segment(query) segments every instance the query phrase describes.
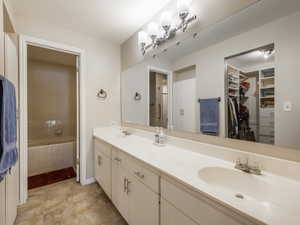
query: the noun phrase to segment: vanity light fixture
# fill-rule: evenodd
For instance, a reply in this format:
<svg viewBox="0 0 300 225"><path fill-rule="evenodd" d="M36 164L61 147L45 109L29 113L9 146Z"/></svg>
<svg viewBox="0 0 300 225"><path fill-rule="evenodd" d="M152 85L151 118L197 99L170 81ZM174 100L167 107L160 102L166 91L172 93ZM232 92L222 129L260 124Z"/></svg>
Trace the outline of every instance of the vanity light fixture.
<svg viewBox="0 0 300 225"><path fill-rule="evenodd" d="M196 15L192 15L190 7L192 0L177 0L177 16L179 17L180 21L179 25L174 25L171 12L167 11L163 12L160 19L160 24L152 22L148 25L147 32L141 30L138 34L138 41L139 47L143 55L145 55L147 50L156 48L165 42L175 37L177 32L181 30L182 32L186 31L190 23L197 19Z"/></svg>
<svg viewBox="0 0 300 225"><path fill-rule="evenodd" d="M260 54L261 52L261 55L265 58L263 59L267 59L275 53L275 50L273 49L268 49L266 50L261 50Z"/></svg>

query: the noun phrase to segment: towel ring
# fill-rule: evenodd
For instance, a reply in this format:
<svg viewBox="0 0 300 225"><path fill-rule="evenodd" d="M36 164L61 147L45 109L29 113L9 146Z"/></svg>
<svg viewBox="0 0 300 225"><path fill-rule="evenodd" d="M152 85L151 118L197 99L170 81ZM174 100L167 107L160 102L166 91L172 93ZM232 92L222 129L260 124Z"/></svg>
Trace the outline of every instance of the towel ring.
<svg viewBox="0 0 300 225"><path fill-rule="evenodd" d="M141 94L137 92L136 92L134 96L134 100L136 101L140 101L142 98Z"/></svg>
<svg viewBox="0 0 300 225"><path fill-rule="evenodd" d="M101 89L100 89L97 94L97 97L101 99L106 99L107 97L107 92L105 90Z"/></svg>

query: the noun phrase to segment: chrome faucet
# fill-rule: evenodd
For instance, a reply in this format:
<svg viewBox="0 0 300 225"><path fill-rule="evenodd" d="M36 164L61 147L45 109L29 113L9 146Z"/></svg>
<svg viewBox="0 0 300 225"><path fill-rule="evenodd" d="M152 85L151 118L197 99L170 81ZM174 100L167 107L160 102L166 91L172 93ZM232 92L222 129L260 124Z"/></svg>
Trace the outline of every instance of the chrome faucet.
<svg viewBox="0 0 300 225"><path fill-rule="evenodd" d="M249 160L247 158L245 162L246 163L242 163L240 159L237 159L235 166L235 168L242 171L246 173L258 175L262 175L261 168L260 170L259 166L253 166L249 164Z"/></svg>
<svg viewBox="0 0 300 225"><path fill-rule="evenodd" d="M124 136L128 136L131 135L131 131L130 133L127 129L124 128L121 128L121 131Z"/></svg>
<svg viewBox="0 0 300 225"><path fill-rule="evenodd" d="M156 130L154 144L161 146L164 146L166 143L166 136L162 127L157 127Z"/></svg>

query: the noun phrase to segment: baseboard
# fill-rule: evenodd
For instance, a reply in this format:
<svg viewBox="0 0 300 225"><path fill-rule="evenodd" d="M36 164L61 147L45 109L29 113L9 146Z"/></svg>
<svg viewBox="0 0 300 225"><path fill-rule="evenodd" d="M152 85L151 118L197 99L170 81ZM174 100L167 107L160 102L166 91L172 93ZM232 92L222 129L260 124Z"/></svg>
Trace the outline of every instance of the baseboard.
<svg viewBox="0 0 300 225"><path fill-rule="evenodd" d="M82 185L86 185L91 184L96 182L95 178L93 177L91 177L86 179L82 182L81 183Z"/></svg>

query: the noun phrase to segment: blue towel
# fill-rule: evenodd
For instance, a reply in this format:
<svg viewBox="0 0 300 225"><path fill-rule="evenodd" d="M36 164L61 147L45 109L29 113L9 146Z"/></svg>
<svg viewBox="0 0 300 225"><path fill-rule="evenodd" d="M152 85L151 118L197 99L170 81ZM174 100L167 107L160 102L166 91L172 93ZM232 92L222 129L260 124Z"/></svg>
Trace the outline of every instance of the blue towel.
<svg viewBox="0 0 300 225"><path fill-rule="evenodd" d="M205 134L213 135L218 136L219 134L219 98L215 98L211 99L201 99L199 100L200 104L200 131Z"/></svg>
<svg viewBox="0 0 300 225"><path fill-rule="evenodd" d="M16 98L14 85L4 77L0 75L0 182L3 180L7 173L16 163L18 159L18 155L16 143L17 143L17 131L16 108Z"/></svg>

